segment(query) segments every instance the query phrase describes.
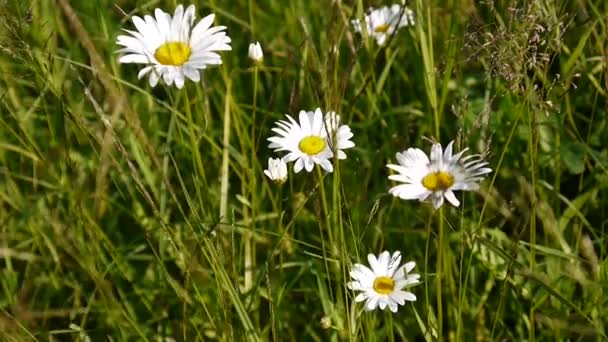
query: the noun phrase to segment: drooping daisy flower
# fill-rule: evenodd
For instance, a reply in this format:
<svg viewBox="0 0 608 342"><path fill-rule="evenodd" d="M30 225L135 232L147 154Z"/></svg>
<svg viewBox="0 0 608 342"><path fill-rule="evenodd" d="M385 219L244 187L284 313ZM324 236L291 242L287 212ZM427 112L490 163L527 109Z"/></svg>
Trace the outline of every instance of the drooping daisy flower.
<svg viewBox="0 0 608 342"><path fill-rule="evenodd" d="M420 274L409 274L415 266L415 262L411 261L400 267L401 258L401 254L398 250L390 256L389 251L383 251L377 259L373 254L368 254L368 259L371 269L361 264L354 264L351 270L350 274L353 280L346 285L354 291L363 291L354 298L356 302L366 301L365 306L365 310L370 311L379 307L382 311L388 306L392 312L397 312L399 305L404 305L406 301L415 301L416 297L413 293L403 290L421 283L419 282Z"/></svg>
<svg viewBox="0 0 608 342"><path fill-rule="evenodd" d="M394 34L399 28L414 24L414 14L412 10L399 4L393 4L391 7L387 6L377 9L370 8L364 18L365 20L365 27L367 34L375 38L378 45L382 46L386 42L387 38ZM352 23L356 32L362 32L363 29L359 20L355 18Z"/></svg>
<svg viewBox="0 0 608 342"><path fill-rule="evenodd" d="M121 35L117 37L117 44L124 47L118 51L122 55L118 58L119 63L135 63L147 65L138 73L138 79L149 73L149 83L153 88L161 78L167 85L171 85L175 82L176 88L182 88L186 78L196 82L200 81L200 71L210 65L218 65L222 63L221 58L217 51L231 50L230 44L231 40L225 33L226 26L212 26L215 14L211 14L202 19L195 26L195 6L190 4L184 13L183 5L179 5L175 10L173 17L160 9L155 10L155 18L147 14L143 19L135 15L132 19L137 31L125 30L130 35Z"/></svg>
<svg viewBox="0 0 608 342"><path fill-rule="evenodd" d="M479 190L479 182L483 179L483 175L490 173L491 169L487 167L488 163L483 160L483 156L477 154L461 157L469 149L467 148L456 154L452 154L453 142L451 140L443 153L441 144L435 142L431 149L430 160L424 152L417 148L410 148L403 152L396 154L398 165L388 163L387 167L399 173L388 177L389 179L405 183L391 188L388 192L402 199L417 199L422 202L429 197L436 209L442 206L445 197L453 206L459 206L460 203L453 192L458 190L469 191Z"/></svg>
<svg viewBox="0 0 608 342"><path fill-rule="evenodd" d="M295 161L294 172L297 173L304 169L310 173L316 163L328 172L333 172L333 167L331 161L336 150L338 159L345 159L346 155L342 150L356 146L350 139L353 135L348 125L340 125L340 116L332 112L328 112L324 119L322 111L318 108L313 112L299 111L299 123L289 115L286 115L289 121L283 120L278 121L272 130L279 135L268 138L270 148L276 151L288 151L289 153L282 158L286 162Z"/></svg>
<svg viewBox="0 0 608 342"><path fill-rule="evenodd" d="M280 184L284 183L287 179L287 165L283 160L279 158L275 159L269 158L268 161L268 169L264 170L264 174L271 180L276 183Z"/></svg>
<svg viewBox="0 0 608 342"><path fill-rule="evenodd" d="M254 61L256 63L260 63L263 59L263 51L261 46L259 42L254 42L256 43L250 43L248 50L248 57Z"/></svg>

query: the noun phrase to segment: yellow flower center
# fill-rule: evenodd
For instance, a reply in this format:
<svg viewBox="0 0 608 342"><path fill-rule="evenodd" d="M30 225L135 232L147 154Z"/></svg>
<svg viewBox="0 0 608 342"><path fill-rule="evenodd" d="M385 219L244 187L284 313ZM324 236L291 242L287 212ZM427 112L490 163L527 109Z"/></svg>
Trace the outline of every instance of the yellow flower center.
<svg viewBox="0 0 608 342"><path fill-rule="evenodd" d="M325 147L325 140L319 136L311 135L304 138L299 142L298 147L300 150L310 156L315 155L321 152Z"/></svg>
<svg viewBox="0 0 608 342"><path fill-rule="evenodd" d="M168 42L163 44L155 51L154 56L158 62L164 65L168 65L179 66L183 65L190 57L192 52L190 46L185 43L181 42Z"/></svg>
<svg viewBox="0 0 608 342"><path fill-rule="evenodd" d="M392 291L393 293L395 283L393 279L389 277L383 276L379 277L377 277L374 281L373 287L376 292L380 294L386 295L391 293Z"/></svg>
<svg viewBox="0 0 608 342"><path fill-rule="evenodd" d="M451 187L454 183L454 176L447 172L439 171L440 172L435 172L427 174L422 180L422 185L426 188L431 191L445 190Z"/></svg>
<svg viewBox="0 0 608 342"><path fill-rule="evenodd" d="M386 33L388 31L389 27L389 25L387 24L381 24L383 25L379 25L374 28L374 32L379 33Z"/></svg>

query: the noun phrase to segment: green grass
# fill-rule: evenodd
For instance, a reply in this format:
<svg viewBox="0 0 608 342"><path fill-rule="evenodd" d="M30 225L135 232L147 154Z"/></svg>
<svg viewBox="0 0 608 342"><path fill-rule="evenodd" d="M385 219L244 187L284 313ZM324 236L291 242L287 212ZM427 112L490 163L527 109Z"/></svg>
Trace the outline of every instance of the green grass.
<svg viewBox="0 0 608 342"><path fill-rule="evenodd" d="M90 1L36 0L0 2L0 339L4 341L48 340L177 341L212 340L336 341L341 340L557 341L568 340L601 341L608 338L608 209L607 28L608 4L602 1L479 1L457 0L408 2L416 14L417 25L400 30L383 49L352 31L349 20L362 16L367 7L391 4L378 1L197 1L197 18L216 12L216 24L227 25L233 50L222 54L223 66L205 69L202 83L187 82L183 90L160 85L153 89L137 77L138 65L118 65L115 40L123 28L133 28L128 15L146 15L158 7L172 13L177 1L99 0ZM462 206L433 211L430 205L390 197L387 163L394 162L395 153L414 146L429 151L429 139L470 148L475 154L487 151L492 172L478 193L458 194ZM338 112L353 131L356 145L330 175L320 172L292 174L282 187L269 183L262 172L271 153L266 141L276 120L318 107ZM350 266L384 250L401 250L405 261L414 260L424 283L411 289L419 298L397 312L365 312L345 286ZM248 43L259 39L266 54L258 69L247 58Z"/></svg>

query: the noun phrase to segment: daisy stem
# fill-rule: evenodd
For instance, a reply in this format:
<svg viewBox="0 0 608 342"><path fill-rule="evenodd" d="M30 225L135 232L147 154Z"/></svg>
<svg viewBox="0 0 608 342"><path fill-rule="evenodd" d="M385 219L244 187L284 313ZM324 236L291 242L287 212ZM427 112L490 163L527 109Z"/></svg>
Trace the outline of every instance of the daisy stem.
<svg viewBox="0 0 608 342"><path fill-rule="evenodd" d="M388 341L390 342L394 342L395 340L394 335L393 318L393 314L391 313L386 313L386 314L388 317Z"/></svg>
<svg viewBox="0 0 608 342"><path fill-rule="evenodd" d="M426 229L428 238L426 239L425 250L425 259L424 261L425 269L430 269L429 264L429 254L431 241L432 229L433 225L432 224L432 218L433 212L431 212L430 216L426 224ZM429 295L430 288L429 275L428 271L424 273L425 300L429 309L431 307ZM431 328L431 320L432 316L431 314L427 314L427 326Z"/></svg>
<svg viewBox="0 0 608 342"><path fill-rule="evenodd" d="M445 238L444 225L443 221L444 215L443 206L439 210L438 234L439 234L437 254L436 277L437 308L437 324L438 340L441 341L442 339L442 327L443 323L442 302L442 281L444 261L444 249L448 246L444 246L445 242Z"/></svg>
<svg viewBox="0 0 608 342"><path fill-rule="evenodd" d="M330 255L332 255L331 250L333 250L333 235L330 228L331 226L331 220L329 214L328 206L325 189L323 181L324 181L322 172L319 166L315 167L319 184L320 194L323 211L323 216L325 220L325 224L327 233L329 240L330 251ZM335 302L332 288L331 283L331 279L330 275L333 274L330 272L328 259L325 241L325 234L323 234L323 230L321 227L320 232L322 247L323 258L327 275L329 293L329 297L332 303Z"/></svg>
<svg viewBox="0 0 608 342"><path fill-rule="evenodd" d="M257 64L254 65L253 80L253 96L251 130L251 147L252 145L251 153L252 167L253 165L253 161L257 159L255 153L256 152L255 147L257 144L257 140L255 134L256 121L257 103L258 81L258 68Z"/></svg>
<svg viewBox="0 0 608 342"><path fill-rule="evenodd" d="M335 158L334 163L335 164L333 177L333 192L332 190L333 206L332 215L333 227L337 230L334 235L338 235L340 240L339 257L339 266L342 270L338 274L343 277L337 282L343 286L338 286L337 291L339 292L337 296L340 302L338 303L339 307L344 306L344 315L346 322L346 328L350 333L349 308L347 304L348 303L347 292L345 288L346 281L348 278L348 265L346 264L348 247L346 243L343 226L342 217L342 205L340 188L341 186L340 170L337 158ZM341 318L338 322L339 327L343 327L342 320ZM337 142L335 135L332 139ZM334 157L338 154L334 151Z"/></svg>
<svg viewBox="0 0 608 342"><path fill-rule="evenodd" d="M255 210L256 198L256 172L257 168L255 164L256 158L256 141L255 130L256 124L257 98L258 66L255 64L253 75L253 103L250 139L251 152L250 159L250 194L251 198L250 203L251 217L249 221L250 226L248 231L245 235L245 239L244 288L245 293L253 287L253 270L255 267L255 246L253 242L253 238L256 229L255 224L255 220L256 214Z"/></svg>

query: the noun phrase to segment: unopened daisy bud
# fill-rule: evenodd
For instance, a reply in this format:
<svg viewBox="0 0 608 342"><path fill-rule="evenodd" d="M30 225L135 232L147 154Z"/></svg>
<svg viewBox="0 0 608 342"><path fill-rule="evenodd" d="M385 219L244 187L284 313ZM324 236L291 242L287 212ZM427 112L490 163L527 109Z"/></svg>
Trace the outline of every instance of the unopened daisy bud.
<svg viewBox="0 0 608 342"><path fill-rule="evenodd" d="M287 165L283 160L279 158L275 159L269 158L268 161L268 169L264 170L264 174L271 180L276 183L280 184L284 183L287 179Z"/></svg>
<svg viewBox="0 0 608 342"><path fill-rule="evenodd" d="M321 318L320 322L322 329L326 330L330 328L331 328L332 324L331 319L329 316L325 316Z"/></svg>
<svg viewBox="0 0 608 342"><path fill-rule="evenodd" d="M249 46L248 53L248 57L252 59L255 63L259 63L262 62L263 58L263 52L261 46L259 42L254 42L256 43L251 43Z"/></svg>

